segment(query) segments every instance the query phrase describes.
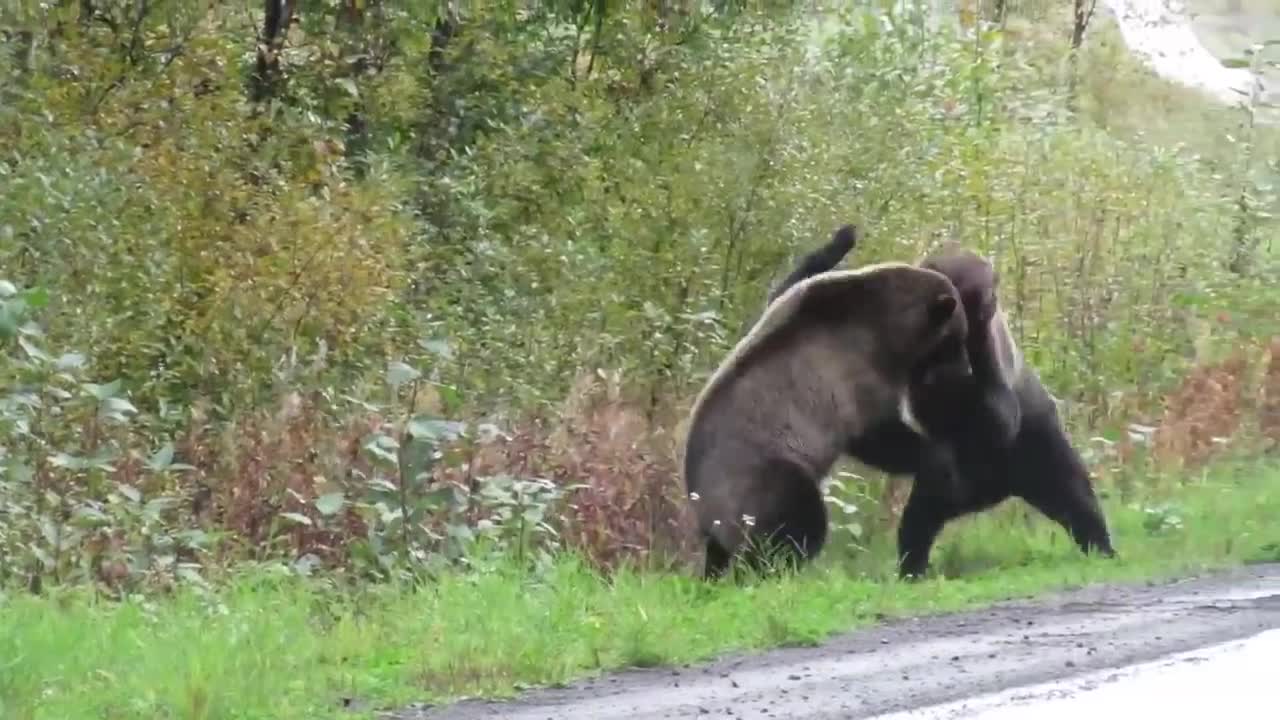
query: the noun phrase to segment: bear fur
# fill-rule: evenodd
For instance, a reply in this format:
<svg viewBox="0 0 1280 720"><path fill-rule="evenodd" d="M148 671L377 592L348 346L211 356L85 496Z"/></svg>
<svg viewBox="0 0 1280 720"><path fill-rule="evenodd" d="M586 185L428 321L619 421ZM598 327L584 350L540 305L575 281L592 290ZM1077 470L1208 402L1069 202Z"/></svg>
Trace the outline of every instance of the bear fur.
<svg viewBox="0 0 1280 720"><path fill-rule="evenodd" d="M704 578L722 576L738 553L756 571L764 571L771 556L792 568L819 553L827 537L827 514L820 483L848 444L871 428L898 416L908 384L923 377L960 378L972 373L965 351L967 321L954 286L941 274L902 263L886 263L849 271L822 273L796 281L777 297L711 376L691 408L684 450L683 475L706 550Z"/></svg>
<svg viewBox="0 0 1280 720"><path fill-rule="evenodd" d="M969 250L953 247L924 259L919 266L940 272L953 283L961 297L969 330L966 343L973 374L959 382L911 383L898 416L886 418L847 443L846 453L863 463L894 475L913 474L913 486L898 527L899 571L904 578L920 576L927 570L930 549L945 524L954 518L991 508L1011 497L1019 497L1067 530L1081 551L1115 557L1106 522L1083 461L1071 445L1053 401L1034 370L1024 362L997 301L998 276L989 262ZM834 240L806 256L770 297L786 294L788 282L803 282L805 271L817 275L834 269L841 247L847 253L854 243Z"/></svg>

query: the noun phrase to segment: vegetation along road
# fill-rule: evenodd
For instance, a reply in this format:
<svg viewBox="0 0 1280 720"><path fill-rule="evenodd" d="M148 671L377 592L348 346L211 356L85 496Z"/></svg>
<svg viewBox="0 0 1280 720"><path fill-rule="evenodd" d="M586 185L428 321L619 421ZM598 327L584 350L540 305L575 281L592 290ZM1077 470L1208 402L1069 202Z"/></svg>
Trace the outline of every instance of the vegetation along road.
<svg viewBox="0 0 1280 720"><path fill-rule="evenodd" d="M1049 681L1083 677L1067 691L1086 693L1110 681L1120 686L1135 680L1118 669L1177 654L1177 663L1240 653L1237 647L1187 653L1280 628L1280 564L1269 564L1177 582L1141 585L1099 585L1031 602L1007 602L978 611L903 620L844 636L816 648L791 648L677 669L650 669L606 676L555 690L540 691L511 703L465 703L436 710L415 710L385 716L401 720L505 718L509 720L645 720L728 717L739 718L985 718L1007 708L1009 717L1043 717L1045 704L1063 690ZM1248 673L1274 672L1274 661L1245 666L1246 675L1233 674L1236 682L1248 681ZM1179 698L1154 696L1142 689L1145 710ZM1226 690L1212 682L1214 699ZM1240 718L1264 717L1246 712Z"/></svg>
<svg viewBox="0 0 1280 720"><path fill-rule="evenodd" d="M323 720L456 718L858 717L1020 712L1014 695L1096 697L1094 673L1194 652L1226 667L1255 651L1257 631L1275 626L1280 504L1280 127L1277 104L1280 0L967 0L923 3L513 0L496 4L378 0L192 2L0 1L0 720ZM739 584L702 582L703 553L680 471L691 403L795 261L849 222L864 238L841 267L922 258L952 239L991 262L1011 337L1048 392L1096 490L1118 558L1085 557L1061 526L1017 500L945 524L921 582L899 582L896 543L912 481L842 459L823 488L830 536L816 563L791 577ZM1212 79L1238 80L1249 65L1267 77L1272 92L1242 96Z"/></svg>

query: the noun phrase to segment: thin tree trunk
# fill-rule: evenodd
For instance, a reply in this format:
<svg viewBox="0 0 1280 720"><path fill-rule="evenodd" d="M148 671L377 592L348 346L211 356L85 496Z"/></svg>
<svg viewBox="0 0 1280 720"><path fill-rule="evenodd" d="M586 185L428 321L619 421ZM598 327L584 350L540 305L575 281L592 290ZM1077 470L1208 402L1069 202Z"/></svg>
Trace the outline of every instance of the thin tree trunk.
<svg viewBox="0 0 1280 720"><path fill-rule="evenodd" d="M255 70L251 85L251 98L256 101L263 101L274 95L279 74L278 54L293 18L297 0L264 0L264 17L262 29L258 40Z"/></svg>
<svg viewBox="0 0 1280 720"><path fill-rule="evenodd" d="M1076 107L1078 76L1078 56L1090 21L1096 8L1097 0L1073 0L1073 20L1068 61L1068 94L1067 98L1068 108L1074 111Z"/></svg>

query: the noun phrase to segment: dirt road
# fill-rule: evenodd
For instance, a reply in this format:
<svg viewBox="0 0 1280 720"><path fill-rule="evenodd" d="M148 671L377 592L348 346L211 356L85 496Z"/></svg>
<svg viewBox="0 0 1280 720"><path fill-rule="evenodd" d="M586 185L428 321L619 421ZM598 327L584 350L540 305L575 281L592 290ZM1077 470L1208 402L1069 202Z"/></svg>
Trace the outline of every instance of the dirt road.
<svg viewBox="0 0 1280 720"><path fill-rule="evenodd" d="M1166 665L1181 661L1175 655L1191 651L1229 653L1211 646L1252 637L1280 626L1280 563L1160 585L1091 587L1035 601L1003 603L977 612L901 620L838 637L818 648L784 649L757 655L730 657L702 666L624 672L577 683L566 688L532 692L511 703L466 702L446 707L409 710L384 716L400 720L505 718L511 720L639 720L711 718L893 718L994 717L990 710L1040 696L1062 695L1053 687L1093 687L1137 673L1118 670L1161 658ZM1035 708L1024 707L1009 717L1041 717ZM987 714L972 714L980 704Z"/></svg>

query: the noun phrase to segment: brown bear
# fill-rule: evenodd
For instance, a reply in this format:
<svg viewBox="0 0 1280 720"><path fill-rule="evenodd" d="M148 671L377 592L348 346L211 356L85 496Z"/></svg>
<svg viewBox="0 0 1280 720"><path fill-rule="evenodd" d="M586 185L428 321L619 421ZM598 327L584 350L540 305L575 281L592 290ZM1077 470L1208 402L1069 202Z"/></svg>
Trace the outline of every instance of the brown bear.
<svg viewBox="0 0 1280 720"><path fill-rule="evenodd" d="M996 296L998 277L990 262L968 250L952 247L923 259L919 266L938 271L952 281L963 302L968 327L967 352L974 373L959 382L913 383L904 397L902 412L875 425L848 443L845 451L857 460L892 474L914 474L913 486L899 526L899 572L904 578L924 575L932 545L945 523L959 516L991 508L1013 495L1021 498L1066 529L1082 551L1115 557L1107 525L1083 462L1063 428L1056 405L1036 374L1024 361L1010 333ZM806 255L791 274L770 295L771 300L787 293L792 285L832 270L854 245L851 232Z"/></svg>
<svg viewBox="0 0 1280 720"><path fill-rule="evenodd" d="M823 273L793 283L776 297L712 375L691 408L682 471L706 551L704 578L720 577L738 552L757 571L766 570L768 556L777 555L791 569L820 552L827 536L827 514L819 483L848 445L872 428L898 420L909 384L956 383L971 373L966 347L967 322L956 289L942 274L903 263L886 263L849 271Z"/></svg>

